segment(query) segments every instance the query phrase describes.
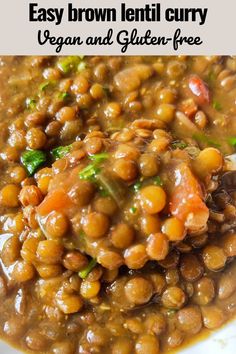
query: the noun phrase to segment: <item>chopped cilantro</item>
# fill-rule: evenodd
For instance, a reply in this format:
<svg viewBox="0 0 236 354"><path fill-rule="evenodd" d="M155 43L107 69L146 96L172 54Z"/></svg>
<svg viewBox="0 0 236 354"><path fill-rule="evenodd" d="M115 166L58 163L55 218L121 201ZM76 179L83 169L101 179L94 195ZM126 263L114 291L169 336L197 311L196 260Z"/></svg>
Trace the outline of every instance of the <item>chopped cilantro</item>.
<svg viewBox="0 0 236 354"><path fill-rule="evenodd" d="M99 192L102 197L106 197L110 195L107 189L104 188L100 186L99 188Z"/></svg>
<svg viewBox="0 0 236 354"><path fill-rule="evenodd" d="M229 144L235 147L236 147L236 137L232 137L228 138L228 140Z"/></svg>
<svg viewBox="0 0 236 354"><path fill-rule="evenodd" d="M22 164L24 165L27 170L29 174L29 175L33 175L34 173L37 169L39 167L45 162L46 162L46 156L45 152L38 150L30 150L25 152L24 152L21 157Z"/></svg>
<svg viewBox="0 0 236 354"><path fill-rule="evenodd" d="M203 134L199 133L198 135L198 133L193 135L193 139L197 140L196 141L201 143L201 142L206 144L210 146L212 146L216 148L219 148L221 145L218 141L210 139L209 137Z"/></svg>
<svg viewBox="0 0 236 354"><path fill-rule="evenodd" d="M36 108L36 103L37 103L36 99L32 98L26 98L26 101L25 101L27 109L31 109L32 110Z"/></svg>
<svg viewBox="0 0 236 354"><path fill-rule="evenodd" d="M52 152L53 157L56 159L62 158L68 154L71 149L71 145L67 145L69 146L60 146L53 149Z"/></svg>
<svg viewBox="0 0 236 354"><path fill-rule="evenodd" d="M207 80L205 80L209 82L207 83L211 83L215 81L216 79L216 73L214 71L210 71L207 76Z"/></svg>
<svg viewBox="0 0 236 354"><path fill-rule="evenodd" d="M43 92L51 85L51 82L49 81L45 81L47 82L42 82L44 83L40 84L39 89L42 93Z"/></svg>
<svg viewBox="0 0 236 354"><path fill-rule="evenodd" d="M80 178L86 180L91 180L93 181L96 177L96 176L100 171L96 163L92 163L87 166L81 171L79 173Z"/></svg>
<svg viewBox="0 0 236 354"><path fill-rule="evenodd" d="M89 156L90 159L99 163L100 163L106 160L107 158L108 160L109 154L105 152L104 153L94 154Z"/></svg>
<svg viewBox="0 0 236 354"><path fill-rule="evenodd" d="M221 103L215 100L214 100L212 104L213 108L218 111L221 111L222 110L222 106Z"/></svg>
<svg viewBox="0 0 236 354"><path fill-rule="evenodd" d="M133 206L134 207L132 207L128 210L130 210L130 213L135 214L137 210L137 208Z"/></svg>
<svg viewBox="0 0 236 354"><path fill-rule="evenodd" d="M141 181L137 181L133 186L134 191L137 192L141 189L142 186L142 182Z"/></svg>
<svg viewBox="0 0 236 354"><path fill-rule="evenodd" d="M79 272L78 274L81 279L85 279L92 270L96 265L97 263L96 259L91 259L91 260L88 265L87 267L80 271Z"/></svg>
<svg viewBox="0 0 236 354"><path fill-rule="evenodd" d="M63 101L64 101L70 98L70 94L66 92L61 92L58 94L58 98Z"/></svg>
<svg viewBox="0 0 236 354"><path fill-rule="evenodd" d="M163 182L160 176L157 176L153 178L153 183L158 186L163 186Z"/></svg>
<svg viewBox="0 0 236 354"><path fill-rule="evenodd" d="M180 141L176 140L178 141L174 141L171 145L173 149L180 149L182 150L184 149L189 145L183 141L179 140Z"/></svg>
<svg viewBox="0 0 236 354"><path fill-rule="evenodd" d="M67 74L72 71L76 70L81 61L82 61L83 57L84 56L68 56L59 60L57 65L60 70L65 74Z"/></svg>

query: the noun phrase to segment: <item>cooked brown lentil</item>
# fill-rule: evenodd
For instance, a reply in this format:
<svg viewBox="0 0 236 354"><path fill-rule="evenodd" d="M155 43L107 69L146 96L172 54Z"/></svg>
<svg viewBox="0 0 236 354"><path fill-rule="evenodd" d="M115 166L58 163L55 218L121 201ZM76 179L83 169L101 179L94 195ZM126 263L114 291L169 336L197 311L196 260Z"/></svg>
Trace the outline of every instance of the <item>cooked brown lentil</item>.
<svg viewBox="0 0 236 354"><path fill-rule="evenodd" d="M0 250L0 296L2 303L0 314L0 334L22 350L47 354L103 353L108 354L159 354L180 346L205 329L216 329L235 315L236 303L235 267L236 247L235 221L236 215L235 151L236 127L235 85L236 57L187 57L1 57L0 88L0 165L1 169L0 190L1 227Z"/></svg>

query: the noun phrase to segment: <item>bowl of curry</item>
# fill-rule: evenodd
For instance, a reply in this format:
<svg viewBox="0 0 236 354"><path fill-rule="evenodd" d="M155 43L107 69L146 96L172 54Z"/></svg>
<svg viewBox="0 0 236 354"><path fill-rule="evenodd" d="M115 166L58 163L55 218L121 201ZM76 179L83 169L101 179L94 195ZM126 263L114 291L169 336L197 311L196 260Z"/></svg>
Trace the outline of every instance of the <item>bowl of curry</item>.
<svg viewBox="0 0 236 354"><path fill-rule="evenodd" d="M139 57L85 57L81 55L64 57L0 57L0 299L0 337L23 352L51 354L162 354L178 351L185 354L185 346L190 344L193 352L211 348L216 353L223 351L230 354L235 345L233 320L236 312L236 107L236 58L219 56ZM4 353L17 353L1 343ZM201 340L210 335L210 340Z"/></svg>

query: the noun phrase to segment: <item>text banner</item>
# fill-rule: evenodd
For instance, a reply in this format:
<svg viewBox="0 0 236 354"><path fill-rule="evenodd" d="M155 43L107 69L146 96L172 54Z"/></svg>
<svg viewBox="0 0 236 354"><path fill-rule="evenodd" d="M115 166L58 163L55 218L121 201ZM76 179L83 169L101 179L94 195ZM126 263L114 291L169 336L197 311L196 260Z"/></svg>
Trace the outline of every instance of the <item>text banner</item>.
<svg viewBox="0 0 236 354"><path fill-rule="evenodd" d="M9 0L0 2L0 55L53 55L57 54L74 55L171 55L189 54L194 55L231 55L236 54L235 28L236 0L230 0L219 1L213 0L161 0L156 2L141 0Z"/></svg>

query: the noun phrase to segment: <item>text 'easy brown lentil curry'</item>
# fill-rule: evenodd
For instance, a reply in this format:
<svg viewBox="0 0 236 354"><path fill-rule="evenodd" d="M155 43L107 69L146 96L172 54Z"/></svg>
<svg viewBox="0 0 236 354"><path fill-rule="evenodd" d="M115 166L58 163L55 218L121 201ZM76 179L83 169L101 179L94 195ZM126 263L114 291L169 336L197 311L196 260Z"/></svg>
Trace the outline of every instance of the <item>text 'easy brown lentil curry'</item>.
<svg viewBox="0 0 236 354"><path fill-rule="evenodd" d="M0 226L1 230L0 241L0 332L1 336L21 349L32 353L63 354L159 354L177 348L199 333L218 328L236 314L236 152L236 57L87 57L1 57L0 62Z"/></svg>

